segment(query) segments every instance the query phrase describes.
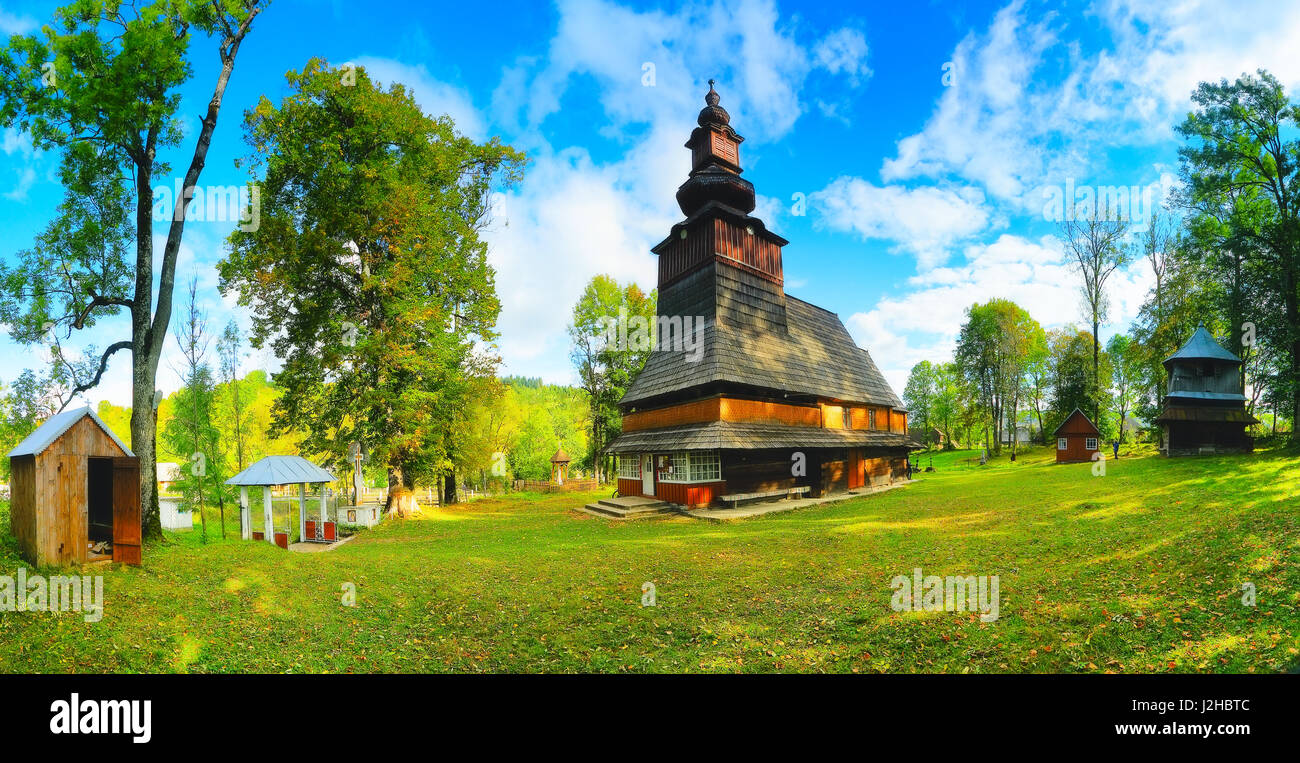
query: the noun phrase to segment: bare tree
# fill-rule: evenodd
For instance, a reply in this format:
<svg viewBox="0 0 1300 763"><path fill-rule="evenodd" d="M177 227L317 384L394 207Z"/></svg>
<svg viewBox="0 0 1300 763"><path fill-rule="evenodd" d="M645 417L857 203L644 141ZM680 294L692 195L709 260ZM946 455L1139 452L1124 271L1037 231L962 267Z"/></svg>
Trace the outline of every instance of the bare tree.
<svg viewBox="0 0 1300 763"><path fill-rule="evenodd" d="M1109 304L1105 289L1107 281L1115 271L1129 262L1130 256L1124 245L1124 240L1130 229L1130 223L1119 210L1100 210L1100 204L1084 206L1076 202L1071 214L1059 224L1066 250L1072 259L1072 264L1081 277L1081 291L1092 327L1093 353L1092 395L1094 404L1093 420L1098 422L1100 415L1100 351L1099 328L1107 313Z"/></svg>
<svg viewBox="0 0 1300 763"><path fill-rule="evenodd" d="M1155 281L1153 289L1154 300L1153 305L1157 327L1161 325L1167 316L1166 281L1178 235L1177 222L1154 212L1141 243L1143 253L1151 267ZM1156 400L1163 401L1165 392L1165 380L1159 375L1156 384ZM1168 348L1171 355L1175 348Z"/></svg>
<svg viewBox="0 0 1300 763"><path fill-rule="evenodd" d="M206 361L208 343L206 315L197 306L197 277L192 277L188 285L188 296L187 311L176 329L176 340L182 355L184 367L176 372L189 392L190 411L191 419L187 426L193 445L193 458L200 460L201 467L196 471L191 464L192 473L196 478L195 487L204 541L207 537L204 504L203 479L207 471L207 458L204 454L205 424L210 420L210 411L205 411L208 402L204 391L209 384L209 372ZM224 510L222 528L224 534Z"/></svg>

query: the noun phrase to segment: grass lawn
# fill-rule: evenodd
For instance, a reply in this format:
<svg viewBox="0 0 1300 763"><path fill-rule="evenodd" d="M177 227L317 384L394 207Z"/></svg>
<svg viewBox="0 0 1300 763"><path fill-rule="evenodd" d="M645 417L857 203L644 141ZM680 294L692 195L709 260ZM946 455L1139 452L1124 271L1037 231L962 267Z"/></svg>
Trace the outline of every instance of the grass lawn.
<svg viewBox="0 0 1300 763"><path fill-rule="evenodd" d="M1300 670L1300 461L1293 452L1269 451L1247 456L1162 459L1144 450L1107 463L1105 476L1093 477L1090 464L1055 466L1052 450L1036 448L1010 463L1005 456L979 468L975 451L936 454L935 471L905 489L741 522L713 523L678 517L618 524L568 510L600 494L528 495L479 500L413 521L384 523L331 553L299 554L236 539L201 545L198 530L146 548L144 568L105 568L104 619L88 625L78 613L0 613L0 672L437 672L441 671L828 672L1275 672ZM1000 619L985 624L973 613L896 613L889 580L917 568L936 575L999 575ZM10 535L7 505L0 503L0 575L23 566ZM657 606L641 607L643 582L655 583ZM341 606L344 583L356 585L356 607ZM1257 607L1242 604L1243 582L1255 584Z"/></svg>

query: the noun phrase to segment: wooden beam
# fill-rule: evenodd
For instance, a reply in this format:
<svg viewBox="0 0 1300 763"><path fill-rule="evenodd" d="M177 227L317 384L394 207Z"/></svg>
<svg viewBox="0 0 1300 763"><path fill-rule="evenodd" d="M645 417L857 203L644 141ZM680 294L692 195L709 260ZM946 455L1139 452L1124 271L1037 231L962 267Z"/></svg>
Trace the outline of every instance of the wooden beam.
<svg viewBox="0 0 1300 763"><path fill-rule="evenodd" d="M240 491L240 507L241 539L246 540L251 539L251 526L249 508L248 486L241 486Z"/></svg>
<svg viewBox="0 0 1300 763"><path fill-rule="evenodd" d="M271 486L263 486L264 522L264 532L265 540L274 545L275 541L274 536L275 531L274 527L272 507Z"/></svg>

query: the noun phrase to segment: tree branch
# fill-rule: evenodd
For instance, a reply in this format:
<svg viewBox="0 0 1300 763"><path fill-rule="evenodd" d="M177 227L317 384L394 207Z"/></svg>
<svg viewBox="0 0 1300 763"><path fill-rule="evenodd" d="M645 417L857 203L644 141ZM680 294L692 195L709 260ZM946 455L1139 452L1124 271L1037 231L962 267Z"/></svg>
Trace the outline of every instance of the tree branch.
<svg viewBox="0 0 1300 763"><path fill-rule="evenodd" d="M132 348L132 343L128 341L119 341L107 347L101 356L99 367L93 378L87 382L76 384L69 394L67 401L63 401L60 411L78 394L93 388L97 386L106 370L108 362L112 355L121 350Z"/></svg>

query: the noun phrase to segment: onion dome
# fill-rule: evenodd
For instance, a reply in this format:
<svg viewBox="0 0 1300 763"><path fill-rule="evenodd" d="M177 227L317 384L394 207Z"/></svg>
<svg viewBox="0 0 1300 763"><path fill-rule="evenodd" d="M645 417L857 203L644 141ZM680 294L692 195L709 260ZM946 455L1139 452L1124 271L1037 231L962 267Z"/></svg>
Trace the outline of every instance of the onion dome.
<svg viewBox="0 0 1300 763"><path fill-rule="evenodd" d="M714 87L714 80L709 79L709 90L705 96L706 107L698 114L698 127L694 129L685 147L692 149L692 170L689 178L678 190L676 196L680 209L689 217L710 202L720 203L746 214L754 210L756 203L755 193L752 183L740 177L739 146L744 140L731 126L729 113L719 105L720 97Z"/></svg>
<svg viewBox="0 0 1300 763"><path fill-rule="evenodd" d="M715 81L711 78L708 82L709 90L705 97L706 107L698 114L697 123L702 127L717 126L721 127L729 125L730 117L727 111L719 105L720 98L714 87Z"/></svg>

